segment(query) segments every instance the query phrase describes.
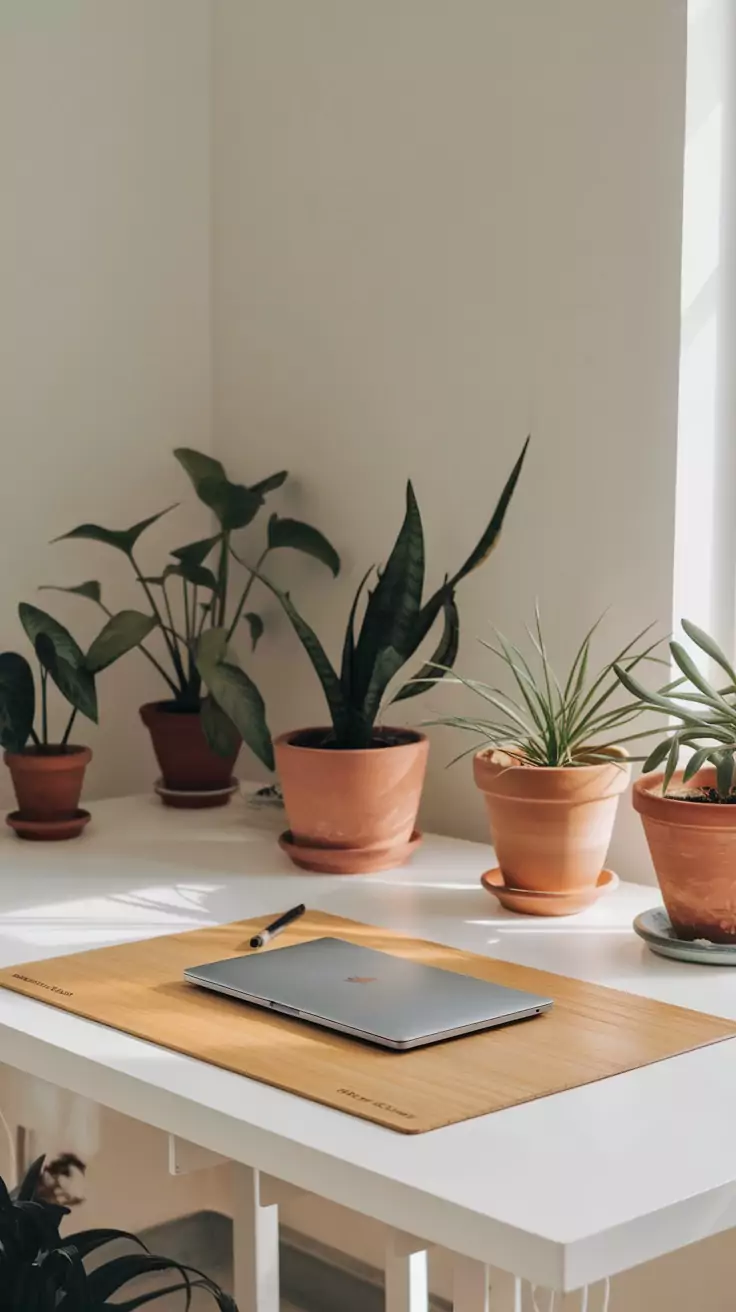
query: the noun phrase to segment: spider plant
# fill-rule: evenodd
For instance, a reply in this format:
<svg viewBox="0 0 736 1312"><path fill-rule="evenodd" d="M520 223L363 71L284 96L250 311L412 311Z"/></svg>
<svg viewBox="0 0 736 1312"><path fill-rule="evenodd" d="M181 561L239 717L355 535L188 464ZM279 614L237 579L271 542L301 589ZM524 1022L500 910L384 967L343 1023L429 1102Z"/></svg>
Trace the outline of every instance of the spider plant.
<svg viewBox="0 0 736 1312"><path fill-rule="evenodd" d="M41 1188L44 1165L43 1156L33 1164L19 1187L11 1192L0 1178L0 1312L99 1312L115 1308L130 1312L178 1292L184 1293L188 1308L193 1290L204 1290L221 1312L238 1312L235 1302L201 1271L152 1254L136 1236L112 1229L95 1229L61 1237L59 1226L70 1209L55 1203L43 1201ZM89 1271L86 1260L103 1252L107 1245L124 1239L138 1251L110 1258ZM171 1275L170 1281L155 1291L133 1293L128 1287L134 1279L160 1273ZM121 1301L115 1297L121 1293L128 1296Z"/></svg>
<svg viewBox="0 0 736 1312"><path fill-rule="evenodd" d="M678 767L682 747L695 749L683 770L683 782L690 782L707 763L716 768L716 788L709 800L725 802L732 798L736 755L736 670L715 640L691 621L683 618L682 627L688 637L726 676L728 683L718 689L705 677L684 647L674 639L669 645L672 657L682 676L657 692L650 692L634 678L627 667L617 666L616 673L621 683L637 700L643 710L663 713L680 722L656 746L643 764L643 773L649 773L664 764L663 793L667 792Z"/></svg>
<svg viewBox="0 0 736 1312"><path fill-rule="evenodd" d="M628 734L628 727L644 710L639 701L615 705L613 696L621 690L615 669L632 670L645 661L654 660L658 640L639 649L639 645L651 631L652 624L640 632L611 660L591 672L591 646L603 617L599 617L580 643L564 682L558 678L550 662L538 607L533 628L526 628L531 650L529 656L495 629L493 642L478 639L483 647L501 662L515 684L515 695L485 682L460 676L449 677L448 681L468 688L492 711L486 715L445 717L431 722L471 733L477 738L473 746L456 757L452 763L485 747L500 749L520 766L570 768L610 761L612 751L628 741L648 734ZM438 677L448 673L441 668Z"/></svg>
<svg viewBox="0 0 736 1312"><path fill-rule="evenodd" d="M202 713L202 727L212 750L224 757L231 755L238 733L267 768L273 769L273 751L261 694L250 676L225 652L244 621L254 650L265 629L260 613L246 609L256 576L250 575L234 601L230 594L230 564L233 534L251 524L269 496L285 483L289 474L282 470L248 487L231 481L220 461L190 448L178 448L173 453L190 480L197 496L218 523L215 534L176 548L159 574L146 574L138 559L137 544L145 531L176 507L171 506L121 531L86 522L54 540L88 540L118 550L127 558L148 608L147 612L131 610L122 613L107 645L110 653L136 645L165 682L173 709ZM325 537L312 525L274 513L269 518L265 543L258 560L259 570L271 552L289 547L318 559L336 577L340 568L340 557ZM95 603L109 618L113 615L103 601L99 581L90 580L75 586L53 589L82 596ZM200 645L203 634L217 633L203 645L208 656L200 660ZM221 657L215 661L208 657L214 646ZM148 638L158 638L158 647L152 650Z"/></svg>

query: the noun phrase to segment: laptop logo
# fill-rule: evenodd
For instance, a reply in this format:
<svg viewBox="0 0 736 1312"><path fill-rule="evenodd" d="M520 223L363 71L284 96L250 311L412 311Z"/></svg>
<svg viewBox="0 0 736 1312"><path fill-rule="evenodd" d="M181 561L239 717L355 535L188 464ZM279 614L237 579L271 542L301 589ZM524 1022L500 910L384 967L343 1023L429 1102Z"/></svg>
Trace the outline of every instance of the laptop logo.
<svg viewBox="0 0 736 1312"><path fill-rule="evenodd" d="M345 982L347 982L364 985L377 981L377 977L365 977L354 976L350 977L347 977Z"/></svg>

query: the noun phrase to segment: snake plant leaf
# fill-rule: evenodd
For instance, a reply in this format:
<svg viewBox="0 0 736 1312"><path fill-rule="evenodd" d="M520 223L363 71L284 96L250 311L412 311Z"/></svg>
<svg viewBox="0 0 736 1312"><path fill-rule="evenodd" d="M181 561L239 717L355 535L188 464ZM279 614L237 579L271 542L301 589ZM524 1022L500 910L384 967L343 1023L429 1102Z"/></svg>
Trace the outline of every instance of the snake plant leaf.
<svg viewBox="0 0 736 1312"><path fill-rule="evenodd" d="M222 539L222 534L218 534L185 545L179 548L172 550L170 554L176 559L183 564L199 566L203 564L205 560L212 550Z"/></svg>
<svg viewBox="0 0 736 1312"><path fill-rule="evenodd" d="M390 645L379 653L374 663L372 675L363 702L363 717L368 724L372 725L376 718L388 685L405 663L405 656Z"/></svg>
<svg viewBox="0 0 736 1312"><path fill-rule="evenodd" d="M390 648L407 658L414 651L413 626L420 609L424 580L424 538L421 517L412 485L409 480L406 491L406 509L402 525L384 570L380 574L376 587L370 595L356 645L354 663L354 691L358 701L366 696L380 654Z"/></svg>
<svg viewBox="0 0 736 1312"><path fill-rule="evenodd" d="M429 661L424 664L409 681L402 686L392 701L397 702L420 694L426 691L428 682L434 683L444 678L446 673L452 668L457 657L459 645L459 614L454 597L451 593L444 602L444 622L443 631L436 649Z"/></svg>
<svg viewBox="0 0 736 1312"><path fill-rule="evenodd" d="M255 651L258 643L264 632L264 622L261 616L255 612L248 612L243 615L243 620L247 625L250 631L251 643L251 650Z"/></svg>
<svg viewBox="0 0 736 1312"><path fill-rule="evenodd" d="M319 639L312 628L301 616L294 606L288 593L282 591L264 575L257 571L252 571L278 599L308 655L323 688L335 729L346 724L349 710L340 681Z"/></svg>
<svg viewBox="0 0 736 1312"><path fill-rule="evenodd" d="M309 524L293 519L280 517L275 513L270 516L268 527L268 545L271 550L284 547L297 550L314 558L323 563L336 578L340 571L340 557L328 539L318 530Z"/></svg>
<svg viewBox="0 0 736 1312"><path fill-rule="evenodd" d="M506 514L521 473L531 438L527 437L526 441L503 490L489 523L479 542L451 581L453 588L471 572L483 564L497 544Z"/></svg>
<svg viewBox="0 0 736 1312"><path fill-rule="evenodd" d="M76 539L93 541L108 545L123 552L126 556L130 557L138 540L145 530L176 507L176 503L124 530L111 530L92 523L86 523L52 540L53 543Z"/></svg>
<svg viewBox="0 0 736 1312"><path fill-rule="evenodd" d="M135 610L123 610L110 618L92 643L86 655L85 662L87 669L93 673L97 673L108 667L142 642L157 625L154 617Z"/></svg>
<svg viewBox="0 0 736 1312"><path fill-rule="evenodd" d="M374 567L370 566L363 576L355 593L348 618L343 647L341 666L340 682L346 702L350 702L352 695L353 667L355 649L355 621L357 610L364 587Z"/></svg>
<svg viewBox="0 0 736 1312"><path fill-rule="evenodd" d="M251 490L263 497L271 492L279 489L286 481L288 477L288 471L282 470L252 485Z"/></svg>
<svg viewBox="0 0 736 1312"><path fill-rule="evenodd" d="M246 526L250 523L264 503L262 492L230 481L220 461L190 448L176 448L174 455L187 473L200 500L215 513L224 532L230 532Z"/></svg>
<svg viewBox="0 0 736 1312"><path fill-rule="evenodd" d="M201 718L202 728L209 746L218 755L224 758L230 757L236 753L241 737L233 723L211 695L204 698L201 705Z"/></svg>
<svg viewBox="0 0 736 1312"><path fill-rule="evenodd" d="M732 747L718 752L716 758L716 783L720 798L728 798L732 792L734 773L734 753L736 749Z"/></svg>
<svg viewBox="0 0 736 1312"><path fill-rule="evenodd" d="M24 748L30 736L35 716L35 690L33 676L29 662L22 656L13 652L2 652L0 656L0 743L7 751L18 752Z"/></svg>
<svg viewBox="0 0 736 1312"><path fill-rule="evenodd" d="M101 586L99 582L95 580L90 580L74 586L65 587L57 585L41 585L38 590L43 591L48 590L81 596L94 602L100 605L102 604L101 595Z"/></svg>
<svg viewBox="0 0 736 1312"><path fill-rule="evenodd" d="M682 619L682 627L689 638L717 664L721 667L728 676L733 684L736 685L736 671L720 647L710 635L689 620Z"/></svg>

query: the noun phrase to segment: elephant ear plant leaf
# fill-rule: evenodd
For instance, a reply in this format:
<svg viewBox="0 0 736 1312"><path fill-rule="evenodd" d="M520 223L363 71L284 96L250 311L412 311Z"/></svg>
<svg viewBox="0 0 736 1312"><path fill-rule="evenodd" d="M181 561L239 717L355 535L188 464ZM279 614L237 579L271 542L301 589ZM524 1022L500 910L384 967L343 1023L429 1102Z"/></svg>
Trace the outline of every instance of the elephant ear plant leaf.
<svg viewBox="0 0 736 1312"><path fill-rule="evenodd" d="M0 1178L0 1312L101 1312L113 1308L130 1312L180 1293L184 1295L182 1306L188 1308L195 1291L206 1293L220 1312L237 1312L236 1303L199 1269L151 1253L138 1237L123 1231L102 1227L61 1237L60 1226L70 1208L45 1200L41 1191L44 1172L44 1158L37 1159L18 1187L11 1192ZM160 1276L157 1286L144 1289L131 1283L150 1276ZM115 1243L118 1255L105 1258L105 1248ZM121 1242L134 1251L119 1254ZM87 1261L94 1257L94 1269L88 1270Z"/></svg>
<svg viewBox="0 0 736 1312"><path fill-rule="evenodd" d="M53 754L65 750L78 712L94 723L99 719L95 676L138 644L141 634L150 628L149 618L136 612L125 611L111 617L85 653L65 626L45 611L27 603L21 603L18 609L19 617L39 665L40 695L40 725L35 728L36 700L33 673L28 660L17 652L0 653L0 743L8 751L20 753L30 741L38 750ZM50 738L48 695L49 678L72 710L60 741Z"/></svg>
<svg viewBox="0 0 736 1312"><path fill-rule="evenodd" d="M691 621L683 618L682 627L689 639L726 677L727 683L719 689L705 676L683 645L674 640L669 644L672 657L682 676L657 691L648 691L627 669L617 667L616 672L620 681L637 700L643 710L664 714L678 722L656 746L643 765L643 772L648 773L664 765L663 793L667 793L678 768L681 748L694 749L682 775L683 784L691 783L704 766L711 765L715 768L715 788L696 786L689 800L736 804L734 788L736 753L736 671L733 664L713 638Z"/></svg>
<svg viewBox="0 0 736 1312"><path fill-rule="evenodd" d="M462 566L424 601L425 551L422 518L411 481L407 484L405 513L401 528L384 568L378 571L375 587L369 592L362 621L356 634L357 613L372 569L361 579L348 616L339 674L334 667L312 627L300 616L289 595L263 576L259 562L252 571L276 595L308 655L324 691L333 724L327 745L342 749L363 749L378 744L375 724L391 682L416 653L441 614L445 623L429 677L426 665L398 691L394 701L416 695L443 675L437 664L451 666L458 652L459 622L454 592L464 578L487 559L499 538L504 519L522 469L528 445L527 439L485 530Z"/></svg>
<svg viewBox="0 0 736 1312"><path fill-rule="evenodd" d="M644 661L658 660L654 654L659 642L639 646L652 627L644 629L611 660L594 673L590 671L591 646L603 617L596 621L578 647L563 684L555 673L550 662L538 608L533 628L526 630L531 648L529 655L495 630L493 642L481 641L481 645L500 662L514 689L513 694L485 681L454 676L448 681L468 688L484 705L477 716L446 717L432 722L471 733L476 741L455 760L482 749L499 749L518 764L531 767L568 768L610 761L613 750L646 734L630 733L628 727L642 712L638 702L620 703L614 696L621 691L615 668L631 670Z"/></svg>
<svg viewBox="0 0 736 1312"><path fill-rule="evenodd" d="M82 524L62 537L92 541L118 549L128 558L149 610L125 610L114 616L103 601L99 583L91 581L59 590L84 597L99 605L109 620L87 655L87 670L95 674L131 646L137 646L165 681L173 710L201 713L203 731L212 750L224 757L232 756L240 734L263 764L273 769L273 754L261 696L251 678L241 670L232 654L222 655L244 622L249 627L252 651L264 634L264 620L256 611L246 608L257 576L249 571L238 598L231 604L230 570L233 534L250 526L270 495L282 487L289 475L283 469L249 486L231 481L220 460L184 446L173 452L202 504L217 522L217 532L171 550L169 562L156 574L144 573L136 554L141 535L175 507L154 514L127 529L109 529L93 523ZM312 525L272 513L268 523L266 544L258 559L259 571L272 551L288 548L318 560L336 577L341 561L330 541ZM217 660L211 655L220 644L221 654ZM210 632L218 637L208 646ZM149 644L158 641L158 651Z"/></svg>

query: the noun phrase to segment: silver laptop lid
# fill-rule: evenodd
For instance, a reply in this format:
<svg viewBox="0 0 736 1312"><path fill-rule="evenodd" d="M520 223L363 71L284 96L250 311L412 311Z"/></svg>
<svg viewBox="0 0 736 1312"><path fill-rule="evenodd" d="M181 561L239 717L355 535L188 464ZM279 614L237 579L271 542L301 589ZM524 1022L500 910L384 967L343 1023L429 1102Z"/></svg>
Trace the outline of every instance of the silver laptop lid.
<svg viewBox="0 0 736 1312"><path fill-rule="evenodd" d="M257 953L189 969L184 974L188 981L251 1002L393 1047L409 1047L537 1014L551 1006L551 1000L449 971L426 966L334 938L321 938L304 944Z"/></svg>

